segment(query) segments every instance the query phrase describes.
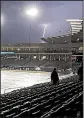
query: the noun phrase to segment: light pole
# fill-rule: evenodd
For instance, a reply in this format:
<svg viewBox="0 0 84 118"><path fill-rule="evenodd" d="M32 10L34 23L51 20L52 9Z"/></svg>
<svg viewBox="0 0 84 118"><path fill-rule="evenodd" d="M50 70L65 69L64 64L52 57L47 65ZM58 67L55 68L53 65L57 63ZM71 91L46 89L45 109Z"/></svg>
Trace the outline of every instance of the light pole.
<svg viewBox="0 0 84 118"><path fill-rule="evenodd" d="M38 10L35 8L29 8L31 9L27 9L25 10L26 14L27 15L32 18L36 17L38 14ZM30 37L31 29L31 22L30 24L29 28L30 26L29 31L29 43L30 41L31 35Z"/></svg>
<svg viewBox="0 0 84 118"><path fill-rule="evenodd" d="M34 8L26 9L25 11L27 16L28 15L31 19L37 16L38 15L38 11L34 6ZM29 44L30 46L31 33L31 23L30 21L29 28ZM31 61L30 54L29 56L29 57ZM29 50L30 52L30 47ZM28 62L29 62L29 61L28 60Z"/></svg>
<svg viewBox="0 0 84 118"><path fill-rule="evenodd" d="M4 23L4 17L1 13L1 27Z"/></svg>
<svg viewBox="0 0 84 118"><path fill-rule="evenodd" d="M71 48L70 47L69 52L71 52L70 59L71 65L70 63L70 68L72 68L72 60L71 62L72 55L72 44L71 46L72 40L72 34L73 36L72 31L72 27L70 23L69 26L70 24L69 28L70 26L70 32L69 30L70 34L70 35L69 39L70 37L69 44ZM66 21L69 22L68 18Z"/></svg>

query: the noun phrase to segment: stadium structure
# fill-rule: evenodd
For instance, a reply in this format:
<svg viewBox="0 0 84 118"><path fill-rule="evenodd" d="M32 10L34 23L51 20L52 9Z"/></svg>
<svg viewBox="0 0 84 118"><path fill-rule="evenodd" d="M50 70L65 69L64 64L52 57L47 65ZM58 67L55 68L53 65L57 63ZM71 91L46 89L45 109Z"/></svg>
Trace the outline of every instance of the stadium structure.
<svg viewBox="0 0 84 118"><path fill-rule="evenodd" d="M61 69L68 69L73 67L77 65L80 65L81 60L82 62L83 54L83 30L82 25L83 21L81 20L68 20L70 19L66 20L70 23L71 27L71 32L68 34L63 35L55 37L42 38L40 39L46 42L44 43L36 43L26 44L6 45L2 45L1 48L1 66L2 68L5 67L14 69L17 68L31 70L37 70L52 71L52 68L56 67L58 70ZM76 62L78 63L75 63Z"/></svg>
<svg viewBox="0 0 84 118"><path fill-rule="evenodd" d="M0 114L2 118L25 118L30 118L34 117L39 118L83 118L83 81L79 81L78 76L74 74L74 76L72 76L61 81L60 80L58 85L54 85L50 82L45 83L36 85L34 86L21 88L8 93L4 94L1 95L1 103L0 108L1 114ZM83 32L82 25L83 21L81 20L69 20L71 19L67 20L71 25L71 32L72 33L64 35L55 37L43 38L40 39L46 42L44 43L33 44L29 44L3 45L1 47L1 68L8 69L14 69L39 70L50 71L55 67L58 69L68 69L74 67L78 67L82 63L83 55ZM72 29L76 28L75 29L75 30ZM77 27L82 27L80 28Z"/></svg>

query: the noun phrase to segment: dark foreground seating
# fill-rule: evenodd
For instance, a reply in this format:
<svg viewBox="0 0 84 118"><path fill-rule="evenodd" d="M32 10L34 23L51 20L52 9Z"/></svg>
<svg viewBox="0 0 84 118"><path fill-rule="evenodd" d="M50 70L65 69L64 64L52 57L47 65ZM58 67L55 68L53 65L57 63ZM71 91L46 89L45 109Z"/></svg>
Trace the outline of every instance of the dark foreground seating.
<svg viewBox="0 0 84 118"><path fill-rule="evenodd" d="M60 83L60 84L56 86L51 84L52 83L47 83L31 87L29 87L14 91L1 96L1 107L0 105L1 116L2 118L6 117L8 118L29 117L47 118L54 117L68 117L66 118L75 117L80 114L80 117L83 118L83 84L82 80L81 82L74 79L71 79L71 82L70 80L66 82Z"/></svg>

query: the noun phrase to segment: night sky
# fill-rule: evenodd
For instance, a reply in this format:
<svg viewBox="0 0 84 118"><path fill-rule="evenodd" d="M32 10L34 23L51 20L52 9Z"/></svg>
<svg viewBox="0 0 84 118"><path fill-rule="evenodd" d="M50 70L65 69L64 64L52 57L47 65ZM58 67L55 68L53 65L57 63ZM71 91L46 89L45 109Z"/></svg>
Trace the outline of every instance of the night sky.
<svg viewBox="0 0 84 118"><path fill-rule="evenodd" d="M66 22L66 19L82 19L82 1L2 1L1 4L1 14L3 18L3 23L1 26L1 40L2 44L8 44L25 43L30 43L28 42L35 43L40 43L41 41L42 35L43 37L44 25L42 24L47 24L46 32L45 33L45 37L57 36L68 33L69 29L70 31L70 27L69 23ZM25 10L25 9L33 7L34 5L38 10L38 16L32 18L26 15ZM29 33L30 35L30 40L29 37ZM30 27L31 25L31 29Z"/></svg>

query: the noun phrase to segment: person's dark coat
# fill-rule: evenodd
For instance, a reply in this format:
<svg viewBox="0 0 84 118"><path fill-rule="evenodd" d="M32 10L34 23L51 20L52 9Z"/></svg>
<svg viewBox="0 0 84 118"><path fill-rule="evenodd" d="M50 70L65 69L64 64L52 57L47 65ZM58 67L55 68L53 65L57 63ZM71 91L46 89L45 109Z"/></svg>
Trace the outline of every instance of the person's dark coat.
<svg viewBox="0 0 84 118"><path fill-rule="evenodd" d="M78 72L79 80L81 80L82 82L83 78L83 65L79 68Z"/></svg>
<svg viewBox="0 0 84 118"><path fill-rule="evenodd" d="M54 69L54 70L51 74L51 80L53 84L55 84L59 82L58 72L57 74L56 69Z"/></svg>

